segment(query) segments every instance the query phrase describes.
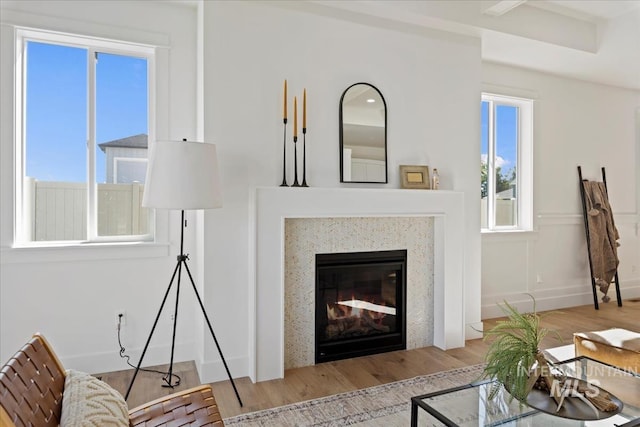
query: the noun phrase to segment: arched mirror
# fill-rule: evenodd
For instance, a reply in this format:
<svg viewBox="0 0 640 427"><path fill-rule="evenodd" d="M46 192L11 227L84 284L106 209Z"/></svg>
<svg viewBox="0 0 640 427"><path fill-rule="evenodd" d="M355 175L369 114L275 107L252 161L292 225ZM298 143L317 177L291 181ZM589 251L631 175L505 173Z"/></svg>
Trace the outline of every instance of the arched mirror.
<svg viewBox="0 0 640 427"><path fill-rule="evenodd" d="M343 93L340 102L339 116L340 140L340 182L375 183L388 183L387 168L386 121L386 104L384 98L378 89L369 83L356 83L347 88Z"/></svg>

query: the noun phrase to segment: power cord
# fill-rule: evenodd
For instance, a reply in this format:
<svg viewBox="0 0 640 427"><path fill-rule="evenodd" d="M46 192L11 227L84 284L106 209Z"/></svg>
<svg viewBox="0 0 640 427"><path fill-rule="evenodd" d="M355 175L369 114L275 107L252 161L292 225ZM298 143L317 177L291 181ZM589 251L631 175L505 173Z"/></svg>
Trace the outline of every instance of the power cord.
<svg viewBox="0 0 640 427"><path fill-rule="evenodd" d="M126 350L121 341L121 332L122 314L119 314L118 318L117 331L117 336L118 342L120 349L119 353L121 358L125 359L126 363L133 368L137 367L130 362L130 356L125 353ZM168 372L145 368L139 368L140 371L162 374L163 376L163 380L169 384L172 384L172 379L175 378L176 380L172 387L178 386L181 382L181 378L179 375L172 373L170 379Z"/></svg>

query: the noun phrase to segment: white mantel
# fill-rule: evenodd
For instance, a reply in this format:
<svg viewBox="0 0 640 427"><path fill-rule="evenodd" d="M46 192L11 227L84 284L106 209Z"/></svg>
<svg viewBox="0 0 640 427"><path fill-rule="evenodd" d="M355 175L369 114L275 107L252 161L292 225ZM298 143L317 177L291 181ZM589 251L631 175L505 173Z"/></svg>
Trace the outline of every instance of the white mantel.
<svg viewBox="0 0 640 427"><path fill-rule="evenodd" d="M262 381L284 377L284 230L286 218L433 216L434 223L434 345L443 349L462 347L465 339L464 282L465 258L465 234L464 193L451 191L379 189L291 188L270 187L256 189L250 208L254 227L250 252L256 258L249 261L249 265L254 267L255 286L250 290L250 315L254 316L250 322L250 375L253 381Z"/></svg>

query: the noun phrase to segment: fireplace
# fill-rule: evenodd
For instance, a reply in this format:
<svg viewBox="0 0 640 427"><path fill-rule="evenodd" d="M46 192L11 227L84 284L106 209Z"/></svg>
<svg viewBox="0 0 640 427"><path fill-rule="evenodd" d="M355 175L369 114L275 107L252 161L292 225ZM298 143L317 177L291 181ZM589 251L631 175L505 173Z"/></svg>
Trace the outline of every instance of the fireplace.
<svg viewBox="0 0 640 427"><path fill-rule="evenodd" d="M315 361L317 363L402 349L406 349L406 270L407 250L393 250L387 251L317 254L316 259Z"/></svg>
<svg viewBox="0 0 640 427"><path fill-rule="evenodd" d="M407 307L413 307L407 310L407 348L415 348L431 345L444 349L464 346L465 332L465 309L467 305L467 321L478 329L482 329L482 323L477 321L480 303L479 279L464 273L474 269L479 237L466 232L464 193L446 190L417 192L413 190L342 188L292 188L266 187L256 189L251 198L253 231L250 235L250 274L253 284L249 288L249 325L250 329L248 369L253 382L284 378L285 369L312 365L315 360L315 340L310 338L315 332L315 255L319 253L381 250L408 248ZM433 220L433 230L428 239L416 236L410 226L401 225L375 224L375 234L384 229L394 236L404 229L411 231L403 240L403 245L388 245L390 238L370 245L372 232L357 225L346 238L342 232L336 232L332 221L327 228L305 232L303 239L292 245L292 256L285 256L286 237L285 224L289 221L299 221L305 226L335 218L359 223L358 218L367 218L397 220L426 217ZM433 263L417 262L409 243L419 244L426 240L432 242ZM414 286L425 276L431 276L432 287ZM316 237L326 241L320 250L311 251ZM284 269L293 257L300 260L294 270ZM426 264L434 265L431 271L423 270ZM423 318L427 312L432 320ZM285 296L293 290L293 296Z"/></svg>

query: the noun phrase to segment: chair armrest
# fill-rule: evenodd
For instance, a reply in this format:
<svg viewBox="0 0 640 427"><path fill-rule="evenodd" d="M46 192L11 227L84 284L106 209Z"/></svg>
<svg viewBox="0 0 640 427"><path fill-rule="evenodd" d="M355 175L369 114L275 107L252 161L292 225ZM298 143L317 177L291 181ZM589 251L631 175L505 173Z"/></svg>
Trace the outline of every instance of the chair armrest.
<svg viewBox="0 0 640 427"><path fill-rule="evenodd" d="M0 369L0 405L4 409L0 414L0 426L16 424L20 425L57 426L60 420L65 379L65 370L48 342L41 334L35 334L30 341L14 354ZM12 420L10 424L5 419Z"/></svg>
<svg viewBox="0 0 640 427"><path fill-rule="evenodd" d="M179 392L160 398L129 410L130 426L155 426L177 420L181 421L180 425L197 421L199 426L211 426L220 427L224 426L218 406L213 395L213 391L209 385L203 385Z"/></svg>
<svg viewBox="0 0 640 427"><path fill-rule="evenodd" d="M0 406L0 426L5 427L15 427L15 425L13 421L9 416L4 407Z"/></svg>

